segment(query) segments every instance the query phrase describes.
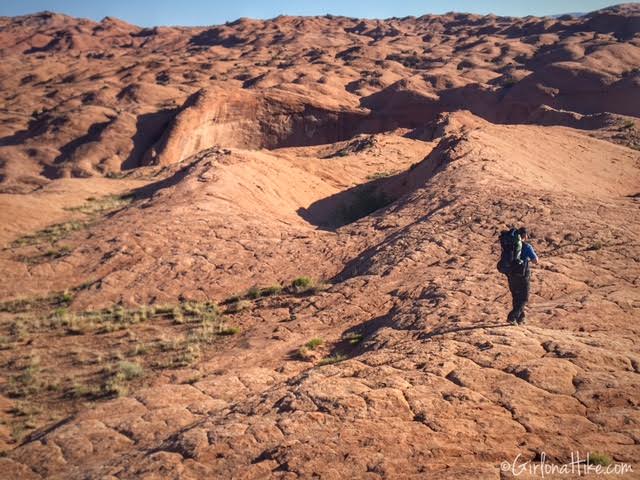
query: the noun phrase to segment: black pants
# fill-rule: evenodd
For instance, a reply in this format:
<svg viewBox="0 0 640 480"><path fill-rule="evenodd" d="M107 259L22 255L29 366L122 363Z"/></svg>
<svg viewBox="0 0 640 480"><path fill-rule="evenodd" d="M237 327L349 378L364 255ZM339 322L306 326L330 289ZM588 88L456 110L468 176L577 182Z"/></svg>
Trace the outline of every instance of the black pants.
<svg viewBox="0 0 640 480"><path fill-rule="evenodd" d="M523 276L515 274L508 275L509 288L512 295L513 308L508 317L508 321L515 322L519 322L524 320L525 312L525 307L529 299L530 285L530 274L528 274Z"/></svg>

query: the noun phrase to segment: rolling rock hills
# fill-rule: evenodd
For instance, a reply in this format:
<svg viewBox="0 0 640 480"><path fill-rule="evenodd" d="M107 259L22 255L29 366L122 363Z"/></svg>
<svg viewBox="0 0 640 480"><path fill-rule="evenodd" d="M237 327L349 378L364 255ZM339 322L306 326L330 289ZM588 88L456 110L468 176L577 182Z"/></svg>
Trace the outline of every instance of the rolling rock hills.
<svg viewBox="0 0 640 480"><path fill-rule="evenodd" d="M512 478L500 465L515 459L564 463L576 452L600 454L640 470L640 289L640 133L640 6L629 3L577 17L514 18L451 13L380 21L335 17L281 17L264 21L245 19L215 27L143 29L109 17L98 23L47 12L23 17L0 18L0 241L1 296L0 467L7 478L187 478ZM498 232L509 224L527 224L542 262L535 268L527 324L515 327L505 323L510 301L505 279L495 271Z"/></svg>

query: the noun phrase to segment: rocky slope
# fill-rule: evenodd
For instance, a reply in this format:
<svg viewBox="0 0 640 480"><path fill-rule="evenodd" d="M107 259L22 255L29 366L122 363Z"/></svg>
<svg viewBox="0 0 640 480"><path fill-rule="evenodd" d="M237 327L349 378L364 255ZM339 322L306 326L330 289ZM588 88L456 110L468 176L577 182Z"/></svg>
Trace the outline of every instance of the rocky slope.
<svg viewBox="0 0 640 480"><path fill-rule="evenodd" d="M111 18L98 23L48 13L0 20L1 88L2 228L0 327L2 331L2 470L12 478L510 478L500 464L517 458L566 463L574 452L598 452L640 470L638 315L640 156L638 152L640 9L631 3L576 18L511 18L455 14L377 21L336 17L242 20L218 27L142 29ZM510 301L504 278L496 272L498 231L511 224L527 224L542 262L535 270L527 325L515 327L504 322ZM315 285L290 283L308 275Z"/></svg>

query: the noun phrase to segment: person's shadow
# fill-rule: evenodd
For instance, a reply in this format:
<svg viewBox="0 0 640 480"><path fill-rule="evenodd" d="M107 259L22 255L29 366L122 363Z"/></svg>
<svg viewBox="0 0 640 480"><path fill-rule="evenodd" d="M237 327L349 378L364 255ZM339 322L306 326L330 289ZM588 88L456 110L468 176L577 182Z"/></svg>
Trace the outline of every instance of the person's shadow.
<svg viewBox="0 0 640 480"><path fill-rule="evenodd" d="M442 336L449 333L455 333L480 329L490 328L494 328L511 327L515 325L508 323L502 323L500 324L486 324L476 325L465 327L460 327L445 329L437 329L433 331L429 332L422 333L418 335L418 339L423 340L428 340L434 337Z"/></svg>

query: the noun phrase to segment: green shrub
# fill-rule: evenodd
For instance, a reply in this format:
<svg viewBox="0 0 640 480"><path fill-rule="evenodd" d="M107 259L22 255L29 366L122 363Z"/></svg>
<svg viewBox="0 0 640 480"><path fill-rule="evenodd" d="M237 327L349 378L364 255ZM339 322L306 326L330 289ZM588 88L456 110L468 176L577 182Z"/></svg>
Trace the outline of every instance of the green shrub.
<svg viewBox="0 0 640 480"><path fill-rule="evenodd" d="M83 384L79 384L75 383L71 388L67 394L73 398L77 398L94 396L98 396L100 393L100 389L94 386L87 385Z"/></svg>
<svg viewBox="0 0 640 480"><path fill-rule="evenodd" d="M283 288L279 285L274 285L272 286L271 286L260 289L260 296L264 297L277 295L281 293Z"/></svg>
<svg viewBox="0 0 640 480"><path fill-rule="evenodd" d="M123 379L127 381L143 376L144 371L142 366L136 363L127 361L121 361L118 365L118 373L122 375Z"/></svg>
<svg viewBox="0 0 640 480"><path fill-rule="evenodd" d="M245 300L238 300L234 302L229 304L226 311L228 313L238 313L249 308L250 308L251 304L249 301Z"/></svg>
<svg viewBox="0 0 640 480"><path fill-rule="evenodd" d="M302 276L294 279L291 285L294 292L298 293L302 293L306 292L310 290L314 287L314 282L311 278L306 276Z"/></svg>
<svg viewBox="0 0 640 480"><path fill-rule="evenodd" d="M395 171L383 171L381 172L377 172L367 176L367 180L372 181L390 177L395 175L399 172Z"/></svg>
<svg viewBox="0 0 640 480"><path fill-rule="evenodd" d="M360 343L363 339L363 335L358 333L351 333L347 335L343 338L343 339L352 345L356 345Z"/></svg>
<svg viewBox="0 0 640 480"><path fill-rule="evenodd" d="M316 348L324 343L322 339L320 338L314 338L310 340L305 344L306 348L310 350L315 350Z"/></svg>
<svg viewBox="0 0 640 480"><path fill-rule="evenodd" d="M311 354L308 348L304 346L299 349L297 353L299 358L306 361L311 359Z"/></svg>
<svg viewBox="0 0 640 480"><path fill-rule="evenodd" d="M346 360L346 356L339 354L334 355L323 359L318 362L319 367L320 366L327 365L338 363L343 361Z"/></svg>
<svg viewBox="0 0 640 480"><path fill-rule="evenodd" d="M604 453L592 452L594 453L589 453L588 462L593 465L610 466L613 462L610 456Z"/></svg>
<svg viewBox="0 0 640 480"><path fill-rule="evenodd" d="M258 286L253 286L247 291L246 296L246 297L252 299L256 299L260 298L261 294L261 290Z"/></svg>
<svg viewBox="0 0 640 480"><path fill-rule="evenodd" d="M225 328L220 328L219 332L218 330L218 335L225 336L229 336L237 334L241 331L238 327L223 327Z"/></svg>

